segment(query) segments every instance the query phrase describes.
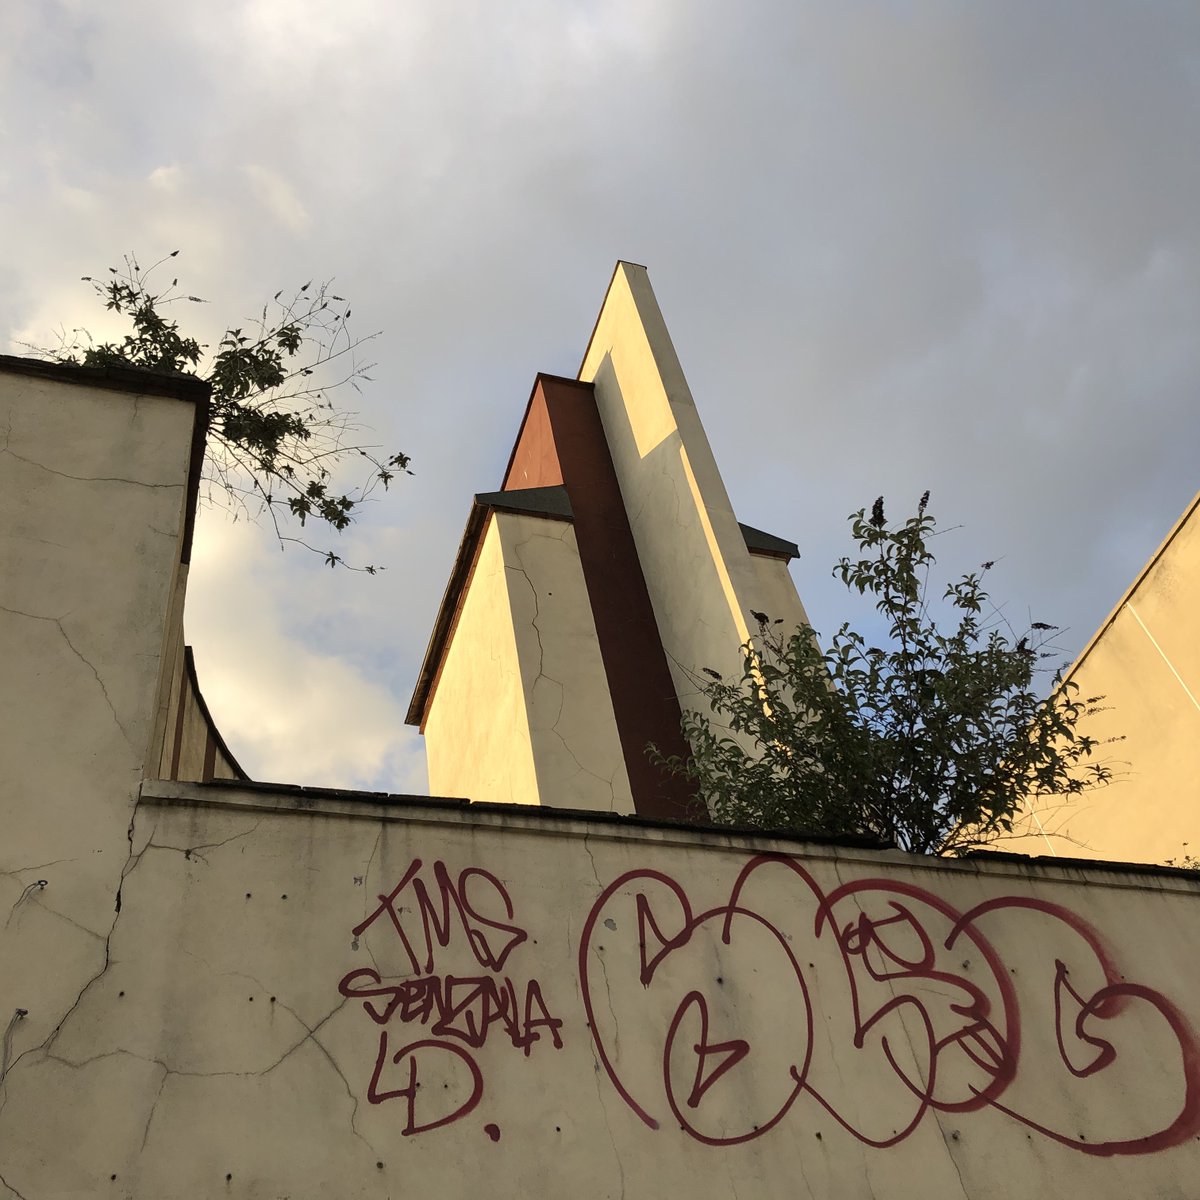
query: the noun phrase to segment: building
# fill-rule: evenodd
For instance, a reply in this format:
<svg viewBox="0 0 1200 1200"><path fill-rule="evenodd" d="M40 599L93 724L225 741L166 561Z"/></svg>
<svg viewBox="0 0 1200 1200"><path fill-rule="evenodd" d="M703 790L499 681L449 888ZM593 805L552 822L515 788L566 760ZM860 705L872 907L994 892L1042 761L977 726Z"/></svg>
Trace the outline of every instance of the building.
<svg viewBox="0 0 1200 1200"><path fill-rule="evenodd" d="M1200 886L1187 871L998 855L941 861L845 842L772 838L678 821L680 798L636 760L637 738L667 738L696 663L721 667L745 630L748 606L803 618L785 566L790 544L737 525L643 271L619 265L578 381L539 377L501 490L478 495L414 701L440 790L468 799L349 793L248 781L208 717L182 645L181 618L205 420L206 389L195 381L0 359L0 753L0 1197L463 1197L467 1196L949 1198L1192 1196L1200 1169L1200 1007L1190 953Z"/></svg>
<svg viewBox="0 0 1200 1200"><path fill-rule="evenodd" d="M1098 711L1080 726L1101 744L1098 754L1114 764L1114 781L1065 805L1043 800L1031 805L1023 836L1012 844L1016 850L1089 858L1116 858L1153 863L1200 858L1200 498L1197 494L1065 676L1080 698L1100 697Z"/></svg>
<svg viewBox="0 0 1200 1200"><path fill-rule="evenodd" d="M692 815L681 781L654 768L645 751L649 742L672 754L682 752L681 711L697 694L704 666L737 677L742 673L739 646L749 638L756 610L796 625L807 620L786 564L799 553L794 543L738 523L643 266L618 263L576 381L538 375L499 492L477 494L408 715L425 735L432 792L480 799L554 804L590 810L682 818ZM494 662L496 669L480 673L480 661Z"/></svg>

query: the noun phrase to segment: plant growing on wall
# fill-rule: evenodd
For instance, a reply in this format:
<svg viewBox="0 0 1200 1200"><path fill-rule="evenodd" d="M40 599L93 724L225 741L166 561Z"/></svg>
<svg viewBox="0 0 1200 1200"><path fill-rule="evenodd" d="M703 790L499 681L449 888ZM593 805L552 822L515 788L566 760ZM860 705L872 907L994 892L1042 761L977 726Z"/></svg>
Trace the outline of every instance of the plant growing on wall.
<svg viewBox="0 0 1200 1200"><path fill-rule="evenodd" d="M193 373L211 385L210 423L204 469L210 497L253 515L268 514L281 543L294 543L320 554L329 566L346 565L338 553L314 546L290 529L313 522L340 533L351 523L360 504L378 487L386 489L398 473L408 473L409 457L401 453L386 454L357 442L356 415L334 405L329 392L347 383L356 390L371 368L357 359L366 339L349 333L350 304L326 285L305 284L288 297L278 291L257 317L242 326L227 328L213 348L184 333L168 313L176 305L206 303L198 297L179 292L177 277L161 288L152 278L180 252L174 251L146 270L131 256L99 278L84 276L108 310L128 318L133 328L119 341L96 342L86 330L73 330L49 356L61 361L101 367L119 365L168 374ZM349 487L334 482L357 465L357 483Z"/></svg>
<svg viewBox="0 0 1200 1200"><path fill-rule="evenodd" d="M708 668L702 688L711 712L687 712L683 724L693 755L659 760L690 779L713 821L778 831L874 836L912 852L954 854L1011 834L1015 815L1028 798L1072 796L1111 779L1111 766L1094 758L1099 745L1076 728L1103 698L1080 698L1076 685L1055 674L1047 698L1034 685L1055 654L1047 645L1055 627L1038 621L1018 636L1000 617L983 586L991 562L945 587L943 613L936 613L930 574L936 560L928 544L936 529L924 493L916 514L897 526L886 523L882 498L850 518L858 556L841 558L833 572L852 591L873 597L887 630L881 646L843 623L824 651L811 627L784 632L766 614L756 613L759 633L744 644L742 677L729 680Z"/></svg>

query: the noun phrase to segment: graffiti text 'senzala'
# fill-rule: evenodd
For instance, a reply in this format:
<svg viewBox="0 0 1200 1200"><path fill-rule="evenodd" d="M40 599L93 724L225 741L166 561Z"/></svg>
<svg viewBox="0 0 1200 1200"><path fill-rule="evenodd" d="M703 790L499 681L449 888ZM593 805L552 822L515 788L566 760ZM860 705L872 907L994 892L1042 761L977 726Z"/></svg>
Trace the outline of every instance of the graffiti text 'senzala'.
<svg viewBox="0 0 1200 1200"><path fill-rule="evenodd" d="M362 1000L364 1010L381 1029L375 1065L367 1095L372 1104L402 1097L408 1106L404 1134L423 1132L458 1120L474 1110L483 1094L483 1076L470 1051L481 1049L494 1029L528 1057L534 1044L546 1038L555 1049L562 1049L561 1020L551 1014L538 981L532 978L521 985L501 973L512 954L529 936L514 919L514 907L506 888L494 875L480 868L465 868L454 880L442 861L434 862L432 887L421 874L422 860L414 859L396 886L353 931L356 939L385 916L401 945L411 975L389 982L373 967L349 971L338 984L341 995ZM437 971L438 952L462 946L485 973L457 976ZM391 1022L422 1027L430 1035L392 1049L387 1028ZM441 1090L418 1097L422 1073L447 1080Z"/></svg>

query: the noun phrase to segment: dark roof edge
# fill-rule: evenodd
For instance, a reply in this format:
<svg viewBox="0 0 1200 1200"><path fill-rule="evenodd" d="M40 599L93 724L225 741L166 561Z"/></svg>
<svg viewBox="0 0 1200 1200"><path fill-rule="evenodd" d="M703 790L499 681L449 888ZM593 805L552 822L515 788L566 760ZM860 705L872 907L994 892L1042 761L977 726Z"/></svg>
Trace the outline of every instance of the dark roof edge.
<svg viewBox="0 0 1200 1200"><path fill-rule="evenodd" d="M18 356L0 355L0 371L43 378L75 385L161 396L194 402L208 400L211 390L208 382L195 376L179 373L167 373L129 366L110 366L98 367Z"/></svg>
<svg viewBox="0 0 1200 1200"><path fill-rule="evenodd" d="M789 560L799 558L800 552L796 543L739 522L739 527L748 550L753 553Z"/></svg>
<svg viewBox="0 0 1200 1200"><path fill-rule="evenodd" d="M505 490L497 492L475 494L474 501L490 509L528 515L544 516L549 518L569 521L573 520L574 515L566 488L561 484L541 487Z"/></svg>

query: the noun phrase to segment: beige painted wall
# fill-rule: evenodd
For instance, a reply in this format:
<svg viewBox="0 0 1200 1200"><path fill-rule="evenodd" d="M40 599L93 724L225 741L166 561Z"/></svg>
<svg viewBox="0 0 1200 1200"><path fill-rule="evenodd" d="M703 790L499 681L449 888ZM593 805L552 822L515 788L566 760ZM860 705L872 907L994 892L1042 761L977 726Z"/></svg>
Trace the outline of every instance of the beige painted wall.
<svg viewBox="0 0 1200 1200"><path fill-rule="evenodd" d="M0 722L0 1008L4 1062L11 1063L49 1037L93 977L104 969L120 879L130 860L129 828L145 764L158 758L150 751L173 576L178 563L195 406L187 400L98 389L0 368L0 642L3 652Z"/></svg>
<svg viewBox="0 0 1200 1200"><path fill-rule="evenodd" d="M808 624L808 619L799 596L787 562L781 558L760 554L750 554L749 557L754 576L754 589L751 596L753 609L768 615L773 620L782 619L786 625Z"/></svg>
<svg viewBox="0 0 1200 1200"><path fill-rule="evenodd" d="M536 803L537 790L526 705L526 698L513 621L509 580L496 513L489 517L471 580L444 658L424 727L430 790L433 795L470 797L486 801Z"/></svg>
<svg viewBox="0 0 1200 1200"><path fill-rule="evenodd" d="M1190 947L1200 907L1198 885L1173 876L937 860L556 816L545 809L472 810L162 782L144 788L108 961L53 1036L12 1065L0 1097L0 1174L19 1196L286 1197L700 1197L1026 1200L1042 1196L1191 1198L1200 1172L1196 986ZM1 949L37 925L43 964L53 964L73 933L41 912L51 890L24 903L0 936Z"/></svg>
<svg viewBox="0 0 1200 1200"><path fill-rule="evenodd" d="M693 400L644 268L619 262L578 378L594 383L600 411L653 606L680 699L685 705L695 701L697 672L706 666L735 677L741 670L739 647L756 627L750 612L753 608L795 623L806 619L793 585L788 593L773 576L766 595L762 591L763 576L747 550Z"/></svg>
<svg viewBox="0 0 1200 1200"><path fill-rule="evenodd" d="M1111 759L1118 778L1106 788L1089 792L1068 805L1036 804L1028 827L1031 835L1013 844L1022 852L1152 862L1200 855L1200 499L1198 495L1073 667L1070 676L1080 686L1079 696L1104 696L1104 710L1079 727L1100 741L1121 737L1125 740L1103 747L1100 754Z"/></svg>
<svg viewBox="0 0 1200 1200"><path fill-rule="evenodd" d="M572 524L521 514L498 512L492 516L501 538L538 792L526 801L598 811L633 813L633 800Z"/></svg>
<svg viewBox="0 0 1200 1200"><path fill-rule="evenodd" d="M475 569L434 690L424 731L432 794L485 800L632 813L632 798L572 524L524 514L495 511L489 514Z"/></svg>

